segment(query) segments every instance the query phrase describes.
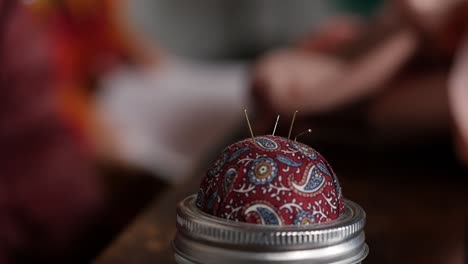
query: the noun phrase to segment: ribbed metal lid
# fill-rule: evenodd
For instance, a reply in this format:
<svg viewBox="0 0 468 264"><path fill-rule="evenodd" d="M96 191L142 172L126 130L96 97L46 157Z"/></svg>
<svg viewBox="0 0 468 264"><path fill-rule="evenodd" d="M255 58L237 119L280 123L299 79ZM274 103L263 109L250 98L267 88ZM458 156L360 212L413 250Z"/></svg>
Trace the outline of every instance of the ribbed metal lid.
<svg viewBox="0 0 468 264"><path fill-rule="evenodd" d="M360 261L367 255L368 249L364 241L365 212L360 206L350 200L345 200L345 212L339 219L323 224L317 224L305 226L281 226L261 225L231 221L211 216L203 212L195 206L196 195L192 195L183 200L179 205L177 211L177 234L174 244L176 256L199 261L193 263L217 263L212 261L218 256L226 263L240 263L245 260L249 263L310 263L302 261L315 261L312 263L357 263L352 261ZM297 257L296 262L285 261ZM301 252L292 256L291 252ZM272 259L264 260L267 255ZM290 255L282 254L286 252Z"/></svg>

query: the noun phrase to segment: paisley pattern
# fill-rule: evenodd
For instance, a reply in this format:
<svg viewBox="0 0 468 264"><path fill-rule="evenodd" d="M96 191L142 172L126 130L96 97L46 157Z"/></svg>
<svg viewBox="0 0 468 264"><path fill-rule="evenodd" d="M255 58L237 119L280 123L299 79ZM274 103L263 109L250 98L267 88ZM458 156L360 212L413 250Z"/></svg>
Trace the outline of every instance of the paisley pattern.
<svg viewBox="0 0 468 264"><path fill-rule="evenodd" d="M315 223L315 219L312 213L304 211L297 213L294 223L296 225L308 225L313 224Z"/></svg>
<svg viewBox="0 0 468 264"><path fill-rule="evenodd" d="M300 183L297 183L292 180L290 181L291 185L294 189L294 191L300 195L307 196L313 196L317 195L324 185L325 181L325 178L321 172L317 169L316 165L313 165L305 171L304 176Z"/></svg>
<svg viewBox="0 0 468 264"><path fill-rule="evenodd" d="M264 149L269 150L275 150L279 148L278 144L275 141L265 137L258 137L260 138L255 138L257 145Z"/></svg>
<svg viewBox="0 0 468 264"><path fill-rule="evenodd" d="M321 170L331 176L333 180L333 184L335 187L337 194L337 198L338 200L342 200L343 199L342 194L342 189L338 178L334 176L335 174L333 170L329 164L328 165L327 161L324 161L323 167L324 165L325 170Z"/></svg>
<svg viewBox="0 0 468 264"><path fill-rule="evenodd" d="M230 189L234 180L234 179L237 175L237 173L236 169L232 168L226 172L226 173L224 177L224 183L223 188L224 186L224 192L227 193Z"/></svg>
<svg viewBox="0 0 468 264"><path fill-rule="evenodd" d="M206 175L202 180L196 203L199 208L209 214L230 220L269 225L298 225L323 223L338 218L344 209L343 199L340 186L335 174L327 162L320 154L310 147L301 143L275 136L261 136L253 140L249 138L238 142L225 148L221 154L213 163Z"/></svg>
<svg viewBox="0 0 468 264"><path fill-rule="evenodd" d="M315 151L310 147L301 143L297 142L293 142L292 144L293 148L300 152L307 157L308 157L313 160L317 159L317 155Z"/></svg>
<svg viewBox="0 0 468 264"><path fill-rule="evenodd" d="M200 188L197 194L196 205L196 206L201 207L202 207L204 199L204 194L203 189Z"/></svg>
<svg viewBox="0 0 468 264"><path fill-rule="evenodd" d="M218 193L216 190L209 198L206 204L207 205L205 205L208 210L208 212L213 212L215 203L219 196L218 197Z"/></svg>
<svg viewBox="0 0 468 264"><path fill-rule="evenodd" d="M212 165L210 169L209 169L207 173L209 177L210 176L213 177L219 174L219 173L226 162L228 157L227 153L222 153L218 158Z"/></svg>
<svg viewBox="0 0 468 264"><path fill-rule="evenodd" d="M278 161L286 165L293 167L300 167L302 163L300 162L296 162L293 160L285 156L281 155L277 155L276 158Z"/></svg>
<svg viewBox="0 0 468 264"><path fill-rule="evenodd" d="M256 184L256 185L261 184L270 183L276 176L278 172L278 167L276 163L273 159L269 158L259 158L254 161L248 173L249 178L251 183Z"/></svg>
<svg viewBox="0 0 468 264"><path fill-rule="evenodd" d="M245 147L240 149L235 152L229 157L228 162L230 162L234 160L237 160L241 155L249 150L249 147Z"/></svg>
<svg viewBox="0 0 468 264"><path fill-rule="evenodd" d="M322 172L330 176L331 176L331 174L325 164L321 163L318 163L317 166Z"/></svg>
<svg viewBox="0 0 468 264"><path fill-rule="evenodd" d="M244 212L247 218L249 214L250 214L254 213L257 220L257 224L258 223L265 225L282 225L282 222L278 213L276 213L274 209L272 207L262 203L258 203L260 204L255 204L248 207Z"/></svg>

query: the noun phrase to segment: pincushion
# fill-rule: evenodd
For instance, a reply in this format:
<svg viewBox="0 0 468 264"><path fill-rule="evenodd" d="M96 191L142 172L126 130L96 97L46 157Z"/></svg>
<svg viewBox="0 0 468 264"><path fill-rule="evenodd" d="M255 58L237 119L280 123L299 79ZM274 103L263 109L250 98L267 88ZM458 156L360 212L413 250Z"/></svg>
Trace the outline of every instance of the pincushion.
<svg viewBox="0 0 468 264"><path fill-rule="evenodd" d="M236 221L268 225L304 225L316 223L322 223L337 219L344 210L344 204L340 185L334 172L325 159L316 151L307 145L280 137L274 136L260 136L243 140L228 146L214 162L203 179L197 197L196 205L204 212L217 217Z"/></svg>

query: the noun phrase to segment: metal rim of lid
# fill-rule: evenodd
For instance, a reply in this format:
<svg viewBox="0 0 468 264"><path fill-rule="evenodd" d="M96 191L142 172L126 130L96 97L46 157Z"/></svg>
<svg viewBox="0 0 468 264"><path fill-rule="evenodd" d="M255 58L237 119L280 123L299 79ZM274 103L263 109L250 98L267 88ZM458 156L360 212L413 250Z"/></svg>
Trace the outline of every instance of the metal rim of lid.
<svg viewBox="0 0 468 264"><path fill-rule="evenodd" d="M232 221L212 216L203 212L195 205L196 195L191 195L179 203L177 210L177 234L200 242L211 243L227 248L245 248L248 250L256 250L259 248L267 248L270 250L293 250L318 248L340 244L346 241L362 234L365 223L366 216L364 210L357 204L349 200L345 200L345 210L340 218L326 223L301 226L295 226L291 225L285 226L261 225Z"/></svg>

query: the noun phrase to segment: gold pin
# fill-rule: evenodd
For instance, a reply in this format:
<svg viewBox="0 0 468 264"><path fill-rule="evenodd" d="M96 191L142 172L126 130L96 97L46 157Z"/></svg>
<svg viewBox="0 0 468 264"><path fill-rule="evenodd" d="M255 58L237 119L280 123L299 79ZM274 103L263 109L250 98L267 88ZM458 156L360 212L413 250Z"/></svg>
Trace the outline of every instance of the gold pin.
<svg viewBox="0 0 468 264"><path fill-rule="evenodd" d="M280 116L281 115L278 115L276 121L272 134L272 136L274 136L277 128L278 123Z"/></svg>
<svg viewBox="0 0 468 264"><path fill-rule="evenodd" d="M308 130L301 133L295 136L294 141L297 141L297 138L307 133L311 133L312 131L312 129L308 129Z"/></svg>
<svg viewBox="0 0 468 264"><path fill-rule="evenodd" d="M253 141L255 137L254 136L252 128L248 117L247 110L246 108L244 111L248 126L251 134L252 139Z"/></svg>
<svg viewBox="0 0 468 264"><path fill-rule="evenodd" d="M296 115L298 112L298 110L296 110L293 115L292 121L290 127L288 135L288 139L290 139L293 127L295 120Z"/></svg>

